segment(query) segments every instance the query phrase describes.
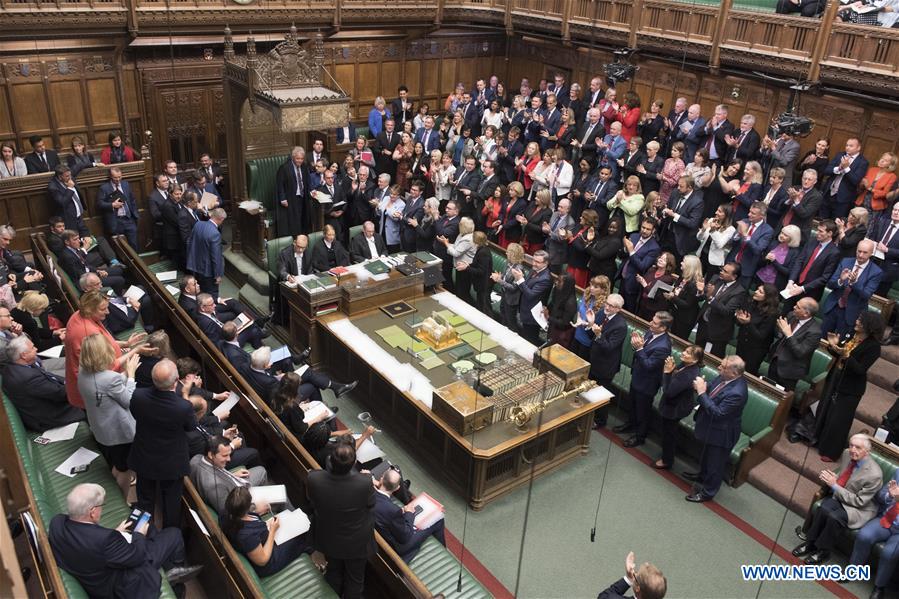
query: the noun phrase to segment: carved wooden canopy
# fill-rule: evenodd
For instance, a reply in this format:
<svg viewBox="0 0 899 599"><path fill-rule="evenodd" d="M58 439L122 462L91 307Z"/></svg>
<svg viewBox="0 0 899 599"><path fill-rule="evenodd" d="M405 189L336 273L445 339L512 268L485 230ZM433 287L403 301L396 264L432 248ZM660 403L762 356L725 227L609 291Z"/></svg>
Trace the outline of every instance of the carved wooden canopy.
<svg viewBox="0 0 899 599"><path fill-rule="evenodd" d="M350 99L342 89L335 90L322 81L323 75L330 77L324 67L323 37L319 33L305 45L299 45L296 27L292 25L284 40L266 54L259 56L256 51L255 40L252 36L247 38L246 59L236 56L230 28L225 29L224 50L225 66L224 73L225 83L245 94L253 111L259 105L273 113L281 131L286 133L340 127L346 124Z"/></svg>

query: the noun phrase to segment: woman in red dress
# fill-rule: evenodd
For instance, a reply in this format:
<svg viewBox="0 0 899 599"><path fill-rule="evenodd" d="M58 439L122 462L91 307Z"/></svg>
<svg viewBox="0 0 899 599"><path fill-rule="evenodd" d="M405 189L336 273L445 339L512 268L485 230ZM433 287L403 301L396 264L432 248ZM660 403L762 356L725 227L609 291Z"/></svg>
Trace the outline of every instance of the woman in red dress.
<svg viewBox="0 0 899 599"><path fill-rule="evenodd" d="M628 143L637 133L637 128L641 115L641 101L639 95L633 91L628 91L625 95L624 103L621 106L615 116L615 120L621 123L622 127L621 135Z"/></svg>

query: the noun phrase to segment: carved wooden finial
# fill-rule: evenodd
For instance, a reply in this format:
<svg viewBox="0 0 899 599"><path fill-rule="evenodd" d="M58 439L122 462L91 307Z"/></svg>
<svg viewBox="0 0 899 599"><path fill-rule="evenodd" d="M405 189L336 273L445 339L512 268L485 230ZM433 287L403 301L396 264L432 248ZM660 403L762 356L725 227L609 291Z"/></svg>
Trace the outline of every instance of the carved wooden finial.
<svg viewBox="0 0 899 599"><path fill-rule="evenodd" d="M226 61L230 61L234 59L235 54L233 44L232 31L227 24L224 33L224 57Z"/></svg>

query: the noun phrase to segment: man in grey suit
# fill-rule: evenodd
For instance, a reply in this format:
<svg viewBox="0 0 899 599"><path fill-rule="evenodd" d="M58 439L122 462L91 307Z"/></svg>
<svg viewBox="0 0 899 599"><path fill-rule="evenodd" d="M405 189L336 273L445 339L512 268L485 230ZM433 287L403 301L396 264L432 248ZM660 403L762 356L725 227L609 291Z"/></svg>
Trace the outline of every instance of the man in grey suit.
<svg viewBox="0 0 899 599"><path fill-rule="evenodd" d="M825 491L832 493L823 500L803 531L801 526L796 529L797 535L804 541L791 552L795 557L804 557L805 564L819 564L827 561L844 528L859 529L877 514L877 507L873 499L882 485L883 473L878 464L870 457L871 443L868 435L856 434L850 438L849 445L840 458L838 472L823 470L819 476Z"/></svg>
<svg viewBox="0 0 899 599"><path fill-rule="evenodd" d="M785 171L784 180L788 186L793 180L794 169L799 157L800 144L794 137L786 133L782 133L776 140L766 135L762 141L760 153L761 157L761 162L765 171L764 177L767 181L769 171L775 167L782 167Z"/></svg>
<svg viewBox="0 0 899 599"><path fill-rule="evenodd" d="M256 466L249 468L242 468L234 472L227 470L227 466L231 458L232 446L229 440L221 436L213 436L207 440L206 455L194 455L190 462L190 476L191 480L204 500L208 504L219 513L224 513L226 498L232 489L239 486L260 486L268 484L267 473L264 467ZM262 510L258 504L255 509L261 513L268 510Z"/></svg>
<svg viewBox="0 0 899 599"><path fill-rule="evenodd" d="M769 365L768 376L789 391L794 389L797 382L807 374L812 357L821 337L821 324L813 318L818 310L818 302L811 298L806 297L797 302L791 314L787 317L782 317L777 320L777 328L779 335L774 342L768 356Z"/></svg>
<svg viewBox="0 0 899 599"><path fill-rule="evenodd" d="M549 223L543 223L543 232L547 235L546 248L549 258L549 269L551 273L559 274L567 260L569 247L569 240L576 226L574 219L570 216L570 199L564 198L558 202L558 208L552 215Z"/></svg>

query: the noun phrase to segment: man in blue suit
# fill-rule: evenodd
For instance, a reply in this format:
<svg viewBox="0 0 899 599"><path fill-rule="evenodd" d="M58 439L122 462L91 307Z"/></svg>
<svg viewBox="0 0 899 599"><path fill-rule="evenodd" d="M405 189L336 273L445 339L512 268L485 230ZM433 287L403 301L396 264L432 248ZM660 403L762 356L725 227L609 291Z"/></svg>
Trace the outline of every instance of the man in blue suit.
<svg viewBox="0 0 899 599"><path fill-rule="evenodd" d="M685 144L685 151L684 162L688 164L693 161L694 156L696 152L702 145L705 138L705 130L706 120L700 116L701 107L698 104L690 105L687 111L687 119L681 123L677 130L672 133L673 142L680 141Z"/></svg>
<svg viewBox="0 0 899 599"><path fill-rule="evenodd" d="M557 104L557 98L555 94L549 93L546 98L546 105L542 112L541 119L541 124L542 128L540 140L541 151L545 151L557 145L549 140L549 136L556 136L562 123L562 116ZM542 135L544 131L547 135Z"/></svg>
<svg viewBox="0 0 899 599"><path fill-rule="evenodd" d="M166 577L173 585L199 571L200 567L175 566L184 562L184 542L179 528L169 527L157 532L147 521L134 531L130 529L131 523L128 519L114 529L103 527L100 522L107 493L102 486L92 483L76 485L66 498L67 514L56 514L49 525L50 544L59 566L76 578L90 597L127 597L137 599L148 599L159 597L161 582L160 567L166 568ZM132 534L129 542L123 534L126 530Z"/></svg>
<svg viewBox="0 0 899 599"><path fill-rule="evenodd" d="M822 338L826 338L829 332L836 332L841 336L854 330L855 321L861 311L867 309L868 301L878 288L883 273L879 267L870 260L876 246L871 239L863 239L857 246L855 259L849 258L843 259L826 286L832 291L823 302Z"/></svg>
<svg viewBox="0 0 899 599"><path fill-rule="evenodd" d="M879 543L883 543L878 562L874 589L870 595L872 599L883 599L885 587L889 584L899 559L899 469L895 469L890 481L880 489L874 499L877 509L876 515L861 528L856 536L849 564L862 565L867 563L872 547Z"/></svg>
<svg viewBox="0 0 899 599"><path fill-rule="evenodd" d="M133 249L139 251L137 236L137 226L139 214L136 202L128 182L123 180L121 169L114 166L109 169L109 180L100 187L97 198L97 209L103 216L104 229L107 236L111 237L118 234L124 235Z"/></svg>
<svg viewBox="0 0 899 599"><path fill-rule="evenodd" d="M611 124L610 131L597 146L597 156L601 167L608 166L612 171L612 180L618 180L618 159L623 157L627 149L627 142L621 134L621 123L616 121Z"/></svg>
<svg viewBox="0 0 899 599"><path fill-rule="evenodd" d="M612 390L612 380L620 369L622 351L627 331L627 324L622 316L618 315L624 304L624 298L618 294L609 294L601 311L595 314L594 322L587 328L588 335L593 339L590 350L590 366L588 377L607 390ZM594 422L597 427L606 426L608 409L605 405L596 411L594 417Z"/></svg>
<svg viewBox="0 0 899 599"><path fill-rule="evenodd" d="M402 478L399 472L392 468L388 468L379 479L374 481L376 492L373 512L376 529L387 542L407 563L412 560L428 537L432 536L445 546L445 520L442 518L427 528L419 529L414 526L415 515L414 508L409 505L399 507L392 499L393 493L397 491L402 483Z"/></svg>
<svg viewBox="0 0 899 599"><path fill-rule="evenodd" d="M201 293L197 297L197 314L195 319L199 327L212 342L217 345L222 341L223 337L222 331L225 324L235 320L224 321L220 319L216 313L216 301L211 294ZM259 319L247 326L238 334L237 341L242 348L246 343L256 348L262 347L263 339L269 335L262 329L268 321L268 317Z"/></svg>
<svg viewBox="0 0 899 599"><path fill-rule="evenodd" d="M834 158L824 169L825 176L830 176L824 187L824 200L821 207L820 214L821 218L840 218L845 220L858 194L858 188L859 184L866 174L869 164L861 152L861 145L858 138L849 138L846 142L845 151Z"/></svg>
<svg viewBox="0 0 899 599"><path fill-rule="evenodd" d="M352 121L348 119L346 124L342 127L336 129L335 131L337 144L348 144L355 143L357 137L356 128Z"/></svg>
<svg viewBox="0 0 899 599"><path fill-rule="evenodd" d="M425 154L429 156L432 151L440 148L441 139L439 131L434 128L434 119L431 115L424 117L424 126L415 132L415 142L421 142L424 148Z"/></svg>
<svg viewBox="0 0 899 599"><path fill-rule="evenodd" d="M695 423L695 438L703 443L702 455L699 472L684 473L684 478L697 482L694 492L684 498L690 502L701 503L713 499L719 489L725 474L730 454L741 434L741 415L748 398L748 390L746 381L743 377L746 364L739 356L725 356L718 368L719 376L708 383L699 376L694 382L694 389L697 393L699 406L694 415Z"/></svg>
<svg viewBox="0 0 899 599"><path fill-rule="evenodd" d="M608 202L615 196L618 190L618 186L612 179L612 166L606 165L599 168L596 178L591 180L583 193L584 203L587 209L592 209L597 213L598 217L596 232L604 232L610 216L610 212L607 207Z"/></svg>
<svg viewBox="0 0 899 599"><path fill-rule="evenodd" d="M198 283L203 290L217 298L220 284L224 271L221 234L219 228L227 216L224 210L219 207L210 211L210 219L206 221L201 220L194 226L187 244L187 269L194 274Z"/></svg>
<svg viewBox="0 0 899 599"><path fill-rule="evenodd" d="M668 332L673 321L671 314L665 311L655 312L647 332L642 335L635 330L631 336L631 343L634 350L632 365L632 373L629 394L631 402L631 409L628 423L615 428L615 432L624 432L633 431L634 435L625 441L624 447L636 447L644 444L652 414L652 402L662 383L665 359L671 354L671 341Z"/></svg>
<svg viewBox="0 0 899 599"><path fill-rule="evenodd" d="M744 288L748 287L767 252L773 233L772 227L765 222L767 207L763 202L758 201L753 203L749 210L748 218L738 222L736 231L732 241L732 247L726 261L739 263L741 267L741 274L740 283Z"/></svg>
<svg viewBox="0 0 899 599"><path fill-rule="evenodd" d="M544 250L538 250L533 254L532 268L527 279L521 270L513 269L512 273L516 284L520 290L519 313L521 324L521 336L534 345L540 346L540 328L531 312L534 307L541 302L545 304L552 285L552 280L548 269L549 261L549 254Z"/></svg>
<svg viewBox="0 0 899 599"><path fill-rule="evenodd" d="M882 270L883 274L877 294L886 297L894 282L899 279L899 233L899 201L892 206L891 214L885 214L868 230L868 238L876 242L876 249L874 261Z"/></svg>
<svg viewBox="0 0 899 599"><path fill-rule="evenodd" d="M623 261L617 277L621 279L620 292L624 299L624 309L632 313L636 312L638 303L642 288L636 278L648 270L655 262L661 250L659 245L654 236L658 222L649 216L641 221L640 231L632 234L624 239L624 248L628 255Z"/></svg>
<svg viewBox="0 0 899 599"><path fill-rule="evenodd" d="M696 234L702 223L704 207L702 190L695 190L694 181L692 177L681 176L678 181L677 189L672 192L667 205L663 210L663 219L659 236L662 248L673 252L679 262L686 255L696 250L699 244Z"/></svg>

